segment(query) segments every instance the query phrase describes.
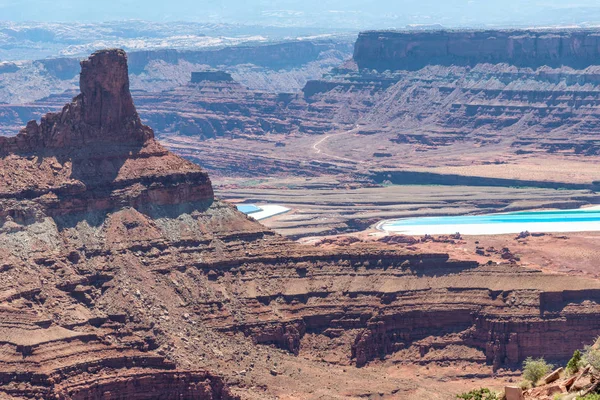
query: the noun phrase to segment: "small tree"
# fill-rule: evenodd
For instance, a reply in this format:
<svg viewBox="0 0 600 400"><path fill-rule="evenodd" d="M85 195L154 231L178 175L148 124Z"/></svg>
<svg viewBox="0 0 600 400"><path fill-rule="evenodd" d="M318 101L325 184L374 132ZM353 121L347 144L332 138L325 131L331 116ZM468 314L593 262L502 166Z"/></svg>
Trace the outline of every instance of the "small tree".
<svg viewBox="0 0 600 400"><path fill-rule="evenodd" d="M579 370L580 365L582 361L582 355L580 351L576 349L572 357L567 364L566 369L567 373L572 374L573 374Z"/></svg>
<svg viewBox="0 0 600 400"><path fill-rule="evenodd" d="M457 396L458 399L469 400L499 400L497 395L488 388L483 388L479 389L473 390L472 391L458 395Z"/></svg>
<svg viewBox="0 0 600 400"><path fill-rule="evenodd" d="M542 358L535 359L528 357L523 364L523 377L534 385L544 376L548 374L551 370L553 366L549 364Z"/></svg>

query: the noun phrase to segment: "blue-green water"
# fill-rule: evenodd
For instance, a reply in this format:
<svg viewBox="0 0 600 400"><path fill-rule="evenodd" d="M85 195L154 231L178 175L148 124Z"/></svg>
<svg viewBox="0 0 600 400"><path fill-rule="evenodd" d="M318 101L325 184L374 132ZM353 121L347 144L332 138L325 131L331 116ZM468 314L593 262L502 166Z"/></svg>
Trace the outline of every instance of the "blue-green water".
<svg viewBox="0 0 600 400"><path fill-rule="evenodd" d="M587 222L600 222L600 210L589 210L582 209L578 210L537 211L503 213L499 214L460 216L431 217L411 218L392 221L387 223L392 226L415 225L446 225L450 224L454 225L469 224L481 224L524 223Z"/></svg>
<svg viewBox="0 0 600 400"><path fill-rule="evenodd" d="M249 214L261 211L262 209L252 204L238 204L236 206L239 211L245 214Z"/></svg>
<svg viewBox="0 0 600 400"><path fill-rule="evenodd" d="M432 217L410 218L385 221L378 226L382 230L414 234L445 234L457 232L468 234L483 234L516 233L528 230L534 232L562 232L585 231L600 231L600 209L594 208L589 209L534 211L528 211L481 215Z"/></svg>

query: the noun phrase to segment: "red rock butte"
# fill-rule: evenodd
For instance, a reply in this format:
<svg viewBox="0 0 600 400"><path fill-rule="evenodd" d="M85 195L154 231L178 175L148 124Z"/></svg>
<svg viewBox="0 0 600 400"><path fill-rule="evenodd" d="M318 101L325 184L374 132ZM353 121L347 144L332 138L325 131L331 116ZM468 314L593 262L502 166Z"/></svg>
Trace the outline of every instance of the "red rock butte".
<svg viewBox="0 0 600 400"><path fill-rule="evenodd" d="M0 152L17 152L22 153L38 151L68 151L96 144L109 145L144 145L155 136L150 128L142 124L134 105L129 89L129 80L126 53L121 50L107 50L94 53L89 59L81 62L80 88L82 93L58 113L50 113L43 117L40 124L33 120L15 138L0 138Z"/></svg>
<svg viewBox="0 0 600 400"><path fill-rule="evenodd" d="M51 215L109 209L124 205L145 206L199 201L210 203L214 198L209 176L196 165L170 153L154 140L154 132L142 123L133 104L129 88L126 53L121 50L98 51L82 64L80 83L82 93L76 97L59 112L46 114L39 124L32 120L16 137L0 138L0 154L6 154L0 160L0 196L33 201Z"/></svg>

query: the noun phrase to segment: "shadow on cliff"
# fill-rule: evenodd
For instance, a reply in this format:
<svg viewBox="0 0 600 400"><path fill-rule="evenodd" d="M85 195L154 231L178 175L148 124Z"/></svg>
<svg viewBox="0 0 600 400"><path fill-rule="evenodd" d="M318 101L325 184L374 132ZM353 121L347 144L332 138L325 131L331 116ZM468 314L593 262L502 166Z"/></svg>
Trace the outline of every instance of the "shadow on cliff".
<svg viewBox="0 0 600 400"><path fill-rule="evenodd" d="M127 198L120 198L113 195L114 190L123 189L125 185L117 183L117 179L128 158L137 156L143 148L143 144L136 144L125 147L121 146L95 146L95 148L88 148L80 149L75 152L50 152L39 158L38 165L43 163L42 157L55 157L62 166L71 164L71 173L69 178L79 183L66 186L55 191L57 198L57 206L48 209L48 214L53 217L60 230L72 228L85 221L87 225L94 227L102 225L108 213L122 207L127 206Z"/></svg>
<svg viewBox="0 0 600 400"><path fill-rule="evenodd" d="M83 222L92 227L98 227L103 224L108 214L124 208L131 207L153 219L162 218L177 218L184 214L206 211L212 204L212 200L186 202L166 201L153 197L149 192L162 183L167 190L177 193L177 183L153 175L143 176L143 170L140 178L136 173L133 178L122 178L123 174L131 174L131 171L121 171L128 168L126 164L128 160L143 158L142 152L144 144L125 146L103 146L102 149L81 151L74 154L48 154L44 156L54 156L61 165L71 164L70 178L79 183L56 189L57 201L48 207L48 214L53 217L59 229L73 228ZM42 156L37 163L43 164Z"/></svg>
<svg viewBox="0 0 600 400"><path fill-rule="evenodd" d="M451 261L447 258L444 259L432 260L425 260L409 267L412 273L419 278L429 277L427 278L435 278L459 274L476 269L481 265L474 261Z"/></svg>
<svg viewBox="0 0 600 400"><path fill-rule="evenodd" d="M175 220L185 215L189 215L195 212L204 213L212 206L213 201L205 201L203 202L192 202L180 204L167 204L163 205L153 204L147 204L140 207L131 207L152 220L163 219L171 219ZM59 215L53 217L59 231L76 228L82 223L92 228L100 228L106 221L110 214L128 208L128 206L97 211L80 212L71 214Z"/></svg>

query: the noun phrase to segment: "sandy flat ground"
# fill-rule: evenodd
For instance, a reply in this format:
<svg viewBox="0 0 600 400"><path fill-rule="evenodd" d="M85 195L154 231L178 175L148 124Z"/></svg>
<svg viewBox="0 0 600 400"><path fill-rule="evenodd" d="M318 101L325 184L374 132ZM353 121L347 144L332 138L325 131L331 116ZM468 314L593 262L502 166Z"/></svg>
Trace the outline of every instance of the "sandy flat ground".
<svg viewBox="0 0 600 400"><path fill-rule="evenodd" d="M463 235L493 235L517 233L526 231L539 233L582 232L591 232L600 231L600 222L564 222L542 223L529 223L525 222L515 223L475 224L463 224L457 225L451 224L429 225L414 225L394 226L388 221L378 225L378 228L390 232L410 235L443 234L453 234L458 232Z"/></svg>
<svg viewBox="0 0 600 400"><path fill-rule="evenodd" d="M565 190L524 188L398 185L365 187L327 177L317 178L266 178L256 185L248 187L243 180L216 180L216 192L218 197L233 202L249 202L268 205L280 205L292 211L260 220L263 224L282 234L297 238L321 234L325 235L365 229L381 221L393 219L430 216L447 216L485 214L524 210L557 208L572 209L600 202L599 196L592 192L584 190ZM448 233L455 233L457 229L453 228ZM480 230L472 234L483 234ZM417 232L421 234L432 232ZM461 233L468 234L461 229ZM489 233L502 233L498 231Z"/></svg>
<svg viewBox="0 0 600 400"><path fill-rule="evenodd" d="M519 259L518 264L525 267L541 270L548 273L568 275L585 279L591 278L596 279L600 278L600 231L594 232L548 233L520 238L515 234L463 235L462 239L453 243L435 242L426 242L409 245L417 251L448 253L452 258L464 260L469 259L484 264L490 261L501 263L508 262L501 257L501 249L507 249ZM386 236L396 234L373 230L367 230L351 235L368 241L373 240L379 240ZM301 242L308 244L323 238L305 238ZM484 250L484 254L475 253L478 248Z"/></svg>

